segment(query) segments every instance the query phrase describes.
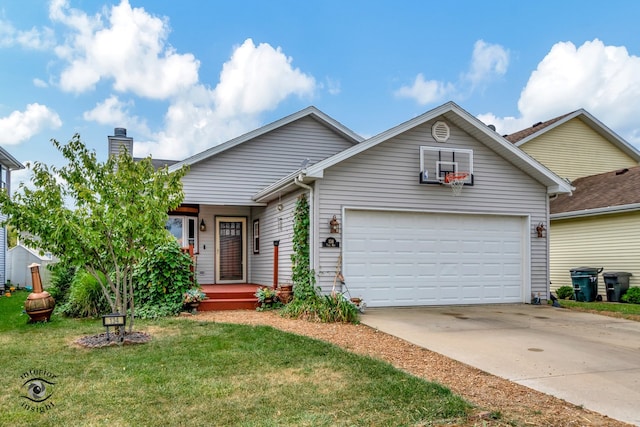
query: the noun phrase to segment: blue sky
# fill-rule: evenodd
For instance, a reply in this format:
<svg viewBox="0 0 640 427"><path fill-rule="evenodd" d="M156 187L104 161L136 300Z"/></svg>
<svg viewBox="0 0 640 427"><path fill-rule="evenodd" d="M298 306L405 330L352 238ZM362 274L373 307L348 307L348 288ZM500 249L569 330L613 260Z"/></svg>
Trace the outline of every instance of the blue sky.
<svg viewBox="0 0 640 427"><path fill-rule="evenodd" d="M22 162L37 161L55 165L61 160L49 139L65 142L76 133L104 159L107 139L115 127L125 127L136 142L135 154L167 159L181 159L313 104L362 136L369 137L451 100L505 134L583 107L633 145L640 146L640 2L615 0L604 2L564 1L331 1L317 2L279 1L71 0L0 1L0 145ZM25 172L18 172L13 180L20 180Z"/></svg>

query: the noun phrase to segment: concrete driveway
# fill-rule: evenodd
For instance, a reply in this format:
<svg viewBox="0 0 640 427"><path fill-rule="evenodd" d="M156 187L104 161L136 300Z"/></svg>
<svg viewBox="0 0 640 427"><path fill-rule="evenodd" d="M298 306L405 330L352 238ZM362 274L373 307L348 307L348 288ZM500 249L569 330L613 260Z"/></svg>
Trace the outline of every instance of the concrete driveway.
<svg viewBox="0 0 640 427"><path fill-rule="evenodd" d="M495 375L565 400L616 419L640 426L640 323L546 306L547 305L494 305L400 308L369 308L362 317L362 323L410 342Z"/></svg>

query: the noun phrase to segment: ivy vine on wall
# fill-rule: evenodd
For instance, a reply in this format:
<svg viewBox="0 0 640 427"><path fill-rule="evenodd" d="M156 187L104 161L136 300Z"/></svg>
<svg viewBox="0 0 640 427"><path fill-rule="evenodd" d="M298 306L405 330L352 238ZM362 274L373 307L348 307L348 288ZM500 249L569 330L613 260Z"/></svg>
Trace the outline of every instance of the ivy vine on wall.
<svg viewBox="0 0 640 427"><path fill-rule="evenodd" d="M307 300L317 297L314 273L310 268L310 245L309 241L310 233L310 209L306 194L302 194L297 199L294 212L293 239L293 252L291 256L292 266L292 279L294 286L293 290L295 298L302 300Z"/></svg>

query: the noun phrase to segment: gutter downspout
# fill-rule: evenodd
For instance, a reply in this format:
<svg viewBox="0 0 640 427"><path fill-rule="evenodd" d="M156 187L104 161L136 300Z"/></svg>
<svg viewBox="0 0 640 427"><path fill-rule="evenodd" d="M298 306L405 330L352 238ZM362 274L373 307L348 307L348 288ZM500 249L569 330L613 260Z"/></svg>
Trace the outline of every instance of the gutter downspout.
<svg viewBox="0 0 640 427"><path fill-rule="evenodd" d="M294 178L294 184L302 188L307 190L309 193L309 203L310 217L309 232L310 248L309 255L310 259L309 260L310 263L309 268L313 271L314 262L315 244L314 246L315 238L314 229L315 225L314 218L315 214L314 207L314 194L313 187L308 185L303 182L304 176L302 171L298 176Z"/></svg>

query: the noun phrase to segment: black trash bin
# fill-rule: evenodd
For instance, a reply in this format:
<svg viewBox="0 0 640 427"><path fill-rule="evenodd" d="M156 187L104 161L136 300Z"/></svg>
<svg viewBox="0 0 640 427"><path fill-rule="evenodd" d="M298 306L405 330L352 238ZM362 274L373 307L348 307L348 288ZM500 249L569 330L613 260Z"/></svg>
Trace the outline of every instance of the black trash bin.
<svg viewBox="0 0 640 427"><path fill-rule="evenodd" d="M629 279L632 274L627 272L604 272L603 277L605 282L607 297L607 301L614 302L621 302L621 297L625 294L629 287Z"/></svg>
<svg viewBox="0 0 640 427"><path fill-rule="evenodd" d="M575 295L575 300L581 302L592 302L596 300L598 289L598 275L604 268L582 267L570 269L571 277Z"/></svg>

